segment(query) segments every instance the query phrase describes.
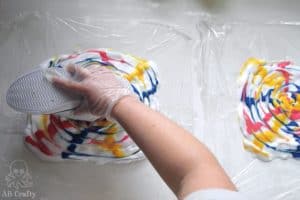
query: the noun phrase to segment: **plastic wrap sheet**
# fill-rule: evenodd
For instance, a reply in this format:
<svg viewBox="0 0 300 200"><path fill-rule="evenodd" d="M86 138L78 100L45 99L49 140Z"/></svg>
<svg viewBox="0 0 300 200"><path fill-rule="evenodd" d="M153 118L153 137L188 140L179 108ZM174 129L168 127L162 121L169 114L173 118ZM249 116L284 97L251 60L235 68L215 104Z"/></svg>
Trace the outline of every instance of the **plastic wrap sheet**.
<svg viewBox="0 0 300 200"><path fill-rule="evenodd" d="M107 1L89 0L61 1L30 0L24 1L14 0L0 1L0 58L1 62L0 81L0 192L10 190L14 193L17 189L8 187L6 179L11 173L11 169L17 166L23 169L28 169L32 184L17 190L35 192L35 199L45 200L60 199L120 199L124 200L145 199L175 199L171 192L161 180L147 161L122 165L113 165L97 166L92 163L46 163L39 160L23 146L22 136L25 125L25 115L15 112L6 105L5 92L11 82L21 74L31 69L49 57L82 49L104 47L126 52L153 60L158 63L161 87L159 91L160 111L190 130L210 147L241 191L253 199L298 200L298 185L300 172L298 172L299 161L291 160L277 160L267 163L257 160L243 150L237 118L236 107L238 99L236 79L241 65L249 55L272 60L290 59L299 64L300 58L297 54L300 43L298 23L277 21L260 24L236 23L217 23L213 20L205 19L199 11L199 1L163 0L115 0ZM245 9L239 9L239 13L244 14ZM25 162L13 162L21 159ZM201 16L201 22L196 20Z"/></svg>
<svg viewBox="0 0 300 200"><path fill-rule="evenodd" d="M300 26L299 22L272 21L258 24L243 22L237 22L223 23L218 21L202 19L198 24L197 28L200 36L199 42L195 48L195 68L197 76L197 85L199 93L195 92L195 102L194 106L196 113L195 131L199 131L198 137L208 145L217 156L240 190L251 199L295 200L300 198L298 193L300 189L297 185L299 183L300 172L298 172L299 160L290 159L288 160L274 160L271 162L266 162L259 160L243 149L242 144L242 136L238 122L237 107L239 99L237 80L241 66L250 57L255 57L264 59L268 61L290 60L297 64L300 63L299 51L300 47Z"/></svg>
<svg viewBox="0 0 300 200"><path fill-rule="evenodd" d="M193 116L192 105L192 58L193 34L189 29L195 24L193 23L182 26L187 19L183 17L183 12L179 12L182 8L176 3L167 2L129 0L125 1L116 0L107 2L94 0L84 1L14 1L1 1L0 36L0 58L1 62L0 81L1 102L0 108L0 199L5 198L3 191L12 191L14 196L15 190L30 191L36 195L34 199L123 199L174 199L174 196L147 161L120 165L113 165L97 166L93 163L50 163L42 162L24 147L22 139L25 126L25 114L17 113L7 106L5 99L5 93L10 83L20 75L36 67L44 60L55 55L58 55L88 48L110 48L114 50L153 60L158 64L160 87L158 96L161 112L165 114L190 130L192 130L192 120ZM13 162L21 159L25 162L19 162L20 167L29 173L32 183L31 187L18 189L8 186L6 178L14 167Z"/></svg>

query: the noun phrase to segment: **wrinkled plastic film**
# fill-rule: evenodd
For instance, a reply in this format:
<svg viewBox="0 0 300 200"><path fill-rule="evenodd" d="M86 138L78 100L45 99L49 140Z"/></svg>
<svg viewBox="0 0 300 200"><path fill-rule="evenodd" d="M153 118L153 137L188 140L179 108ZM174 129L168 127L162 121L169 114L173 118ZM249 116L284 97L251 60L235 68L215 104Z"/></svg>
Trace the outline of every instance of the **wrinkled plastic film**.
<svg viewBox="0 0 300 200"><path fill-rule="evenodd" d="M239 129L236 107L239 99L238 89L236 81L241 65L250 56L272 60L288 59L300 64L297 52L299 48L299 22L274 20L268 21L258 24L235 20L228 22L220 22L201 13L196 5L186 1L128 1L124 2L115 0L107 3L97 1L53 2L39 2L32 0L26 1L1 1L2 10L0 23L0 57L1 61L0 86L1 99L0 108L1 149L0 158L0 188L7 188L5 177L9 174L11 164L14 160L21 159L26 161L34 185L29 190L37 193L37 199L60 199L64 196L69 199L156 199L175 199L171 192L161 180L148 162L132 163L128 165L115 165L99 166L89 163L75 163L51 164L40 161L24 147L22 138L26 124L26 115L15 112L5 104L5 93L10 83L20 75L34 68L42 61L52 56L69 53L89 48L109 48L139 56L155 61L158 65L160 85L159 92L160 111L192 132L213 151L240 190L251 199L259 199L294 200L298 199L298 160L276 160L266 163L255 158L242 148L242 135Z"/></svg>
<svg viewBox="0 0 300 200"><path fill-rule="evenodd" d="M192 24L187 27L182 25L181 19L175 20L171 17L162 17L155 8L160 4L153 2L146 3L132 2L127 5L120 6L119 2L112 2L108 5L94 2L77 2L72 4L63 1L58 4L53 4L30 2L26 5L19 1L18 6L6 3L1 4L10 12L2 12L3 16L0 21L0 58L2 62L0 77L1 87L0 122L1 135L0 174L1 184L0 188L9 189L4 178L10 173L10 167L15 160L24 160L31 176L32 186L29 190L36 193L36 199L59 199L64 196L66 191L74 191L65 198L72 199L99 199L99 195L105 199L175 199L173 195L148 162L144 161L120 165L107 165L101 166L86 162L81 163L77 162L55 163L49 164L38 159L23 145L23 139L26 122L26 115L17 112L9 108L5 101L6 90L13 81L21 75L38 67L39 63L50 57L79 51L92 48L106 48L126 53L151 60L157 63L158 73L161 86L158 90L158 95L160 111L188 129L193 131L192 88L190 82L192 78L191 49L195 35L190 31ZM93 8L92 4L97 5L97 9ZM152 189L147 188L150 185Z"/></svg>
<svg viewBox="0 0 300 200"><path fill-rule="evenodd" d="M207 144L216 155L241 192L254 199L297 199L299 189L292 185L298 182L298 174L294 170L297 168L299 160L291 159L286 160L276 159L270 162L265 162L258 159L250 153L243 149L242 142L242 133L239 126L237 107L240 96L237 80L243 63L250 57L254 57L274 62L289 60L296 64L300 62L299 56L300 40L298 36L300 32L300 27L298 22L294 21L268 21L264 23L253 23L240 21L234 22L222 22L208 18L198 23L197 28L200 37L199 42L194 48L194 52L197 57L195 68L197 76L197 86L199 86L201 93L198 98L202 104L200 107L195 104L196 115L202 116L202 120L201 127L203 132L197 136ZM195 124L195 128L199 125Z"/></svg>

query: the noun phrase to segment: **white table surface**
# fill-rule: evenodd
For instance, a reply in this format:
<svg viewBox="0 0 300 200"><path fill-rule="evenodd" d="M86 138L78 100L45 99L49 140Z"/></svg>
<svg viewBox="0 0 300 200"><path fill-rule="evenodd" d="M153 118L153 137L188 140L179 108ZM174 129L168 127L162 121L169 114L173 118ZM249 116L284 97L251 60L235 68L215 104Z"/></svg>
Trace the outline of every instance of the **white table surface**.
<svg viewBox="0 0 300 200"><path fill-rule="evenodd" d="M23 146L22 136L25 125L25 114L18 113L6 106L5 93L11 82L20 75L33 68L48 57L81 49L97 47L111 48L143 57L156 61L159 67L160 90L158 95L162 112L192 132L214 152L242 193L253 199L297 200L300 180L299 161L293 160L276 160L272 162L261 162L242 149L241 136L236 119L234 94L236 73L247 52L256 53L252 47L247 46L247 36L244 31L245 39L239 38L238 46L244 45L240 54L236 51L228 51L234 36L245 29L231 25L233 32L219 37L210 36L211 41L203 42L203 19L205 22L204 8L200 0L187 1L173 0L113 0L107 1L87 0L61 1L31 0L0 0L0 58L1 62L0 81L0 197L4 199L3 191L16 190L7 187L5 178L9 173L11 163L15 160L25 160L34 185L21 191L29 191L36 194L35 199L48 200L67 199L134 200L175 199L175 197L158 175L147 160L123 165L112 164L100 166L89 163L48 163L39 160ZM281 23L286 22L300 23L300 1L278 1L216 0L217 4L209 12L218 20L222 20L229 24L239 21L263 24L267 22ZM294 37L285 51L276 51L276 57L289 58L299 62L297 51L300 44L293 33L299 31L296 24L294 29L288 29L286 34ZM257 55L273 58L272 44L259 46L260 51ZM229 38L222 49L216 48L220 38ZM258 35L258 27L244 26ZM218 67L217 61L228 64ZM285 30L284 26L275 25L281 30ZM205 53L199 51L205 45ZM224 89L218 94L220 88ZM263 52L263 47L268 49Z"/></svg>

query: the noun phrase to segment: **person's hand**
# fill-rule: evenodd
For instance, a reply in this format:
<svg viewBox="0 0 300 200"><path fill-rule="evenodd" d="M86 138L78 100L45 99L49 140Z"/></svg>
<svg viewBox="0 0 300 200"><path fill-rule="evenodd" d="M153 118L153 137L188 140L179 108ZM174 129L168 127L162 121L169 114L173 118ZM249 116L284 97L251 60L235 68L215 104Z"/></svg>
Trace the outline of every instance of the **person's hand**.
<svg viewBox="0 0 300 200"><path fill-rule="evenodd" d="M105 67L97 65L92 65L86 68L84 68L72 65L68 65L66 69L71 74L72 79L68 79L59 77L52 77L52 83L56 86L83 96L83 100L78 108L75 109L74 114L89 113L93 115L99 116L99 118L110 118L111 111L114 106L122 97L128 96L135 96L130 87L131 87L128 81L116 75L110 70Z"/></svg>

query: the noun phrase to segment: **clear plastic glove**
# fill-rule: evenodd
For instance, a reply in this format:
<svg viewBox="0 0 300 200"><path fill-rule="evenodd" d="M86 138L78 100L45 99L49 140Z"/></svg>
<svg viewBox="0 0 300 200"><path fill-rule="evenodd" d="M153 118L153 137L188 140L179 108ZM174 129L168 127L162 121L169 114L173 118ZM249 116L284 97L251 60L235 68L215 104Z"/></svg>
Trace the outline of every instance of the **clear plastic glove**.
<svg viewBox="0 0 300 200"><path fill-rule="evenodd" d="M56 86L77 94L83 96L83 100L78 108L74 110L74 115L87 114L91 114L99 117L100 118L105 118L110 119L111 110L122 97L129 96L135 96L128 81L116 75L110 70L105 67L102 67L98 65L92 65L85 68L80 67L72 65L67 66L67 71L71 74L72 79L68 78L53 77L52 80L53 84Z"/></svg>

